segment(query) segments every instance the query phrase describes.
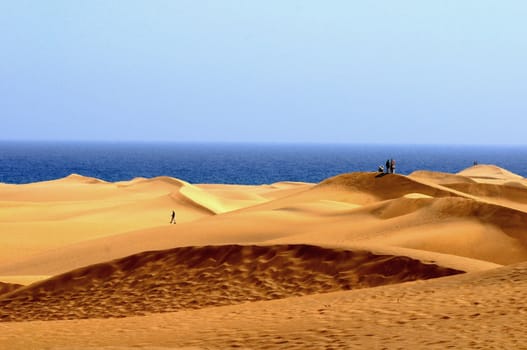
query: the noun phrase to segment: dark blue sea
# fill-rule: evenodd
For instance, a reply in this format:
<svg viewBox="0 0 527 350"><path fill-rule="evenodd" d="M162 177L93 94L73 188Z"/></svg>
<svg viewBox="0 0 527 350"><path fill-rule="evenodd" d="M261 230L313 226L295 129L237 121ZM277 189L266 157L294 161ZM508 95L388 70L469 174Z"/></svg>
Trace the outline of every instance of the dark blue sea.
<svg viewBox="0 0 527 350"><path fill-rule="evenodd" d="M527 173L527 146L461 146L415 145L299 144L190 143L101 143L79 142L21 142L1 141L0 146L0 182L17 184L56 179L75 173L110 181L129 180L135 177L152 177L164 175L175 177L194 183L265 184L281 181L294 181L317 182L338 174L357 171L374 171L389 158L396 159L396 173L408 174L416 170L429 170L456 173L472 165L474 161L487 164L494 164L526 177Z"/></svg>

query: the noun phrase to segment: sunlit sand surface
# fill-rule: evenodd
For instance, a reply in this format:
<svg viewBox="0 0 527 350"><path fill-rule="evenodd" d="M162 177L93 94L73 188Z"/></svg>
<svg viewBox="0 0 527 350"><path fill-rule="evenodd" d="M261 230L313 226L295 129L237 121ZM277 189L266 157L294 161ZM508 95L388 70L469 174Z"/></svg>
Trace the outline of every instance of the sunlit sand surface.
<svg viewBox="0 0 527 350"><path fill-rule="evenodd" d="M112 183L76 175L57 180L23 185L0 184L0 322L0 348L18 349L45 348L295 348L522 348L527 338L527 179L492 165L477 165L455 175L421 170L408 175L365 173L342 174L317 184L288 182L256 186L212 184L191 184L169 176ZM175 209L177 224L169 224L171 211Z"/></svg>

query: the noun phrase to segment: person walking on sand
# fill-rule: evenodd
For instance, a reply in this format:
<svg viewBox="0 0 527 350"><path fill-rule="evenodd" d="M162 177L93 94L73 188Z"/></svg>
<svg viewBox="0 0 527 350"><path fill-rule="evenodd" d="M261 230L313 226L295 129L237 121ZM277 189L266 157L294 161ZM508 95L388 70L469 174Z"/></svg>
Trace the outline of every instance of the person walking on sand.
<svg viewBox="0 0 527 350"><path fill-rule="evenodd" d="M172 212L170 224L176 224L176 214L174 210Z"/></svg>
<svg viewBox="0 0 527 350"><path fill-rule="evenodd" d="M391 163L389 159L386 161L386 165L385 163L386 167L385 170L386 174L390 173L391 165Z"/></svg>
<svg viewBox="0 0 527 350"><path fill-rule="evenodd" d="M395 172L395 160L393 159L391 159L390 166L390 171L393 175Z"/></svg>

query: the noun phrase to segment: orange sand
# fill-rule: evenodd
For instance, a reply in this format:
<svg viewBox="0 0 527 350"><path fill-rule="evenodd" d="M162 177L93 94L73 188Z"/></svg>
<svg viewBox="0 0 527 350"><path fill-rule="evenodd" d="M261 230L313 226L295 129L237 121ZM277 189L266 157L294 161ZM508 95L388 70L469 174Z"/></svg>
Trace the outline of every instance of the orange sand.
<svg viewBox="0 0 527 350"><path fill-rule="evenodd" d="M110 183L73 174L63 179L25 185L0 185L0 322L0 348L180 348L353 348L478 348L521 348L527 339L527 179L492 165L477 165L454 175L420 170L408 176L361 173L344 174L316 184L286 182L263 186L197 185L166 177ZM169 225L171 210L177 210L177 225ZM456 276L437 278L462 272Z"/></svg>

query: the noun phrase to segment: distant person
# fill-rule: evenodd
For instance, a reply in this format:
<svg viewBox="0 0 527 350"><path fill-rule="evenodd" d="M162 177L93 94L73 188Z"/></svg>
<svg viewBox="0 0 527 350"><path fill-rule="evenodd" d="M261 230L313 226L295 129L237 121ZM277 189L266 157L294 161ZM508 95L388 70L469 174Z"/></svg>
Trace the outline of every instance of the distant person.
<svg viewBox="0 0 527 350"><path fill-rule="evenodd" d="M478 165L478 163L475 159L473 163L474 166Z"/></svg>
<svg viewBox="0 0 527 350"><path fill-rule="evenodd" d="M386 162L386 167L385 169L387 175L390 171L391 167L391 161L388 159Z"/></svg>
<svg viewBox="0 0 527 350"><path fill-rule="evenodd" d="M395 172L395 160L393 159L391 159L390 164L390 173L394 174Z"/></svg>
<svg viewBox="0 0 527 350"><path fill-rule="evenodd" d="M384 173L384 169L382 165L381 164L378 168L378 172L380 173Z"/></svg>
<svg viewBox="0 0 527 350"><path fill-rule="evenodd" d="M173 210L171 215L171 219L170 224L176 224L176 214L174 210Z"/></svg>

